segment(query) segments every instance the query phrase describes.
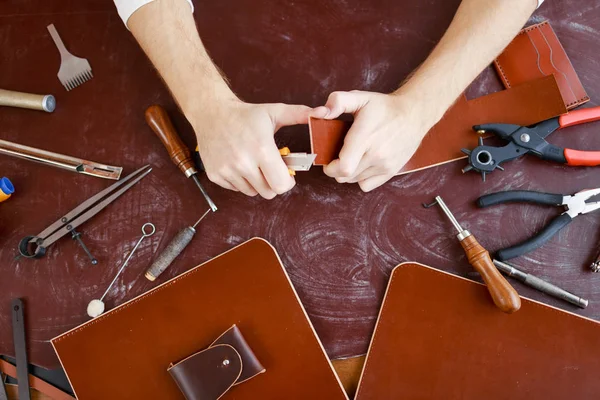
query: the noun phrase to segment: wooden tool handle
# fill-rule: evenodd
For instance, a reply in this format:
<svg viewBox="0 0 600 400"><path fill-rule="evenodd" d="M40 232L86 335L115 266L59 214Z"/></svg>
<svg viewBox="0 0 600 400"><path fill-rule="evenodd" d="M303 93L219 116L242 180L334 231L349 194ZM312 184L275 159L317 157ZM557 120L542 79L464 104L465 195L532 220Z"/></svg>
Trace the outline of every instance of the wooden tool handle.
<svg viewBox="0 0 600 400"><path fill-rule="evenodd" d="M174 164L188 177L198 172L197 171L191 157L191 152L182 141L175 129L165 109L158 105L151 105L145 112L146 122L160 139L167 150Z"/></svg>
<svg viewBox="0 0 600 400"><path fill-rule="evenodd" d="M0 89L0 106L6 106L23 108L44 111L49 112L53 112L55 108L55 100L53 96L49 95L42 95L19 92Z"/></svg>
<svg viewBox="0 0 600 400"><path fill-rule="evenodd" d="M521 301L519 296L515 289L509 284L496 268L491 259L488 251L479 244L472 234L460 242L465 251L469 262L482 277L496 306L505 313L512 313L518 311L521 305Z"/></svg>

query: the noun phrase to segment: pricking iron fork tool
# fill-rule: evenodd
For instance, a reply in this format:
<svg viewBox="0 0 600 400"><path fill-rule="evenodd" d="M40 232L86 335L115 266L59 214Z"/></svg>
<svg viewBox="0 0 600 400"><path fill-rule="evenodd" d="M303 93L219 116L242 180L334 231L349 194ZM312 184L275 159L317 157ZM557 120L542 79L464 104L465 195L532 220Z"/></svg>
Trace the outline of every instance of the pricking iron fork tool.
<svg viewBox="0 0 600 400"><path fill-rule="evenodd" d="M0 154L3 154L56 167L74 172L102 178L118 180L122 171L122 167L116 167L60 154L47 151L15 143L4 140L0 140Z"/></svg>
<svg viewBox="0 0 600 400"><path fill-rule="evenodd" d="M67 234L71 234L73 239L77 240L91 260L93 265L97 263L75 230L79 226L94 216L115 200L148 174L153 169L146 165L88 199L55 222L36 236L28 236L22 239L19 244L19 251L22 256L29 258L40 258L46 253L46 249L52 244Z"/></svg>

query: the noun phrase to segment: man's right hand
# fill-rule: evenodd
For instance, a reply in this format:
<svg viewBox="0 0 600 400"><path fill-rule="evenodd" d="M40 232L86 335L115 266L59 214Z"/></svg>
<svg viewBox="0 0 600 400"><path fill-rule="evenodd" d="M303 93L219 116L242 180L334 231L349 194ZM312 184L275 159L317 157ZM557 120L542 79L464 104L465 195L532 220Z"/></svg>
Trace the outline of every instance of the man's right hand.
<svg viewBox="0 0 600 400"><path fill-rule="evenodd" d="M187 115L196 132L200 153L207 175L211 181L227 189L241 192L249 196L260 195L268 200L291 189L295 184L294 178L289 175L288 169L281 156L274 140L274 135L281 127L308 123L308 117L312 109L306 106L281 104L250 104L233 98L219 104Z"/></svg>

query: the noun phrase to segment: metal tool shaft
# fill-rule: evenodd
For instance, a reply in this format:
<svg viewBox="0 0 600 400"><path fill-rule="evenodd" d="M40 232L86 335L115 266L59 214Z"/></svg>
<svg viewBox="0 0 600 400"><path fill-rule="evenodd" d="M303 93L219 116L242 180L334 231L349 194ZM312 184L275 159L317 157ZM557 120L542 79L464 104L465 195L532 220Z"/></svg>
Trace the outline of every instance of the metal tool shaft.
<svg viewBox="0 0 600 400"><path fill-rule="evenodd" d="M439 195L435 199L438 205L439 205L450 220L459 233L462 233L464 230L454 216L443 200Z"/></svg>
<svg viewBox="0 0 600 400"><path fill-rule="evenodd" d="M0 154L3 154L40 163L74 172L102 178L118 180L122 171L122 167L111 166L82 159L35 148L4 140L0 140Z"/></svg>
<svg viewBox="0 0 600 400"><path fill-rule="evenodd" d="M216 205L212 200L197 177L197 174L190 175L200 190L202 194L207 202L210 208L215 213L218 209Z"/></svg>
<svg viewBox="0 0 600 400"><path fill-rule="evenodd" d="M72 239L76 240L81 247L88 256L89 257L92 264L95 265L99 262L98 261L91 253L81 238L81 233L74 230L72 230Z"/></svg>
<svg viewBox="0 0 600 400"><path fill-rule="evenodd" d="M507 275L516 279L531 287L551 296L568 302L582 308L586 308L589 302L586 300L537 277L528 273L524 272L509 264L496 260L492 260L498 269Z"/></svg>
<svg viewBox="0 0 600 400"><path fill-rule="evenodd" d="M143 240L147 237L152 236L155 232L155 226L151 223L147 223L142 226L142 232L143 234L138 241L115 276L109 286L100 299L101 302L108 293L117 279L125 268L135 252ZM146 232L146 227L150 227L151 231Z"/></svg>

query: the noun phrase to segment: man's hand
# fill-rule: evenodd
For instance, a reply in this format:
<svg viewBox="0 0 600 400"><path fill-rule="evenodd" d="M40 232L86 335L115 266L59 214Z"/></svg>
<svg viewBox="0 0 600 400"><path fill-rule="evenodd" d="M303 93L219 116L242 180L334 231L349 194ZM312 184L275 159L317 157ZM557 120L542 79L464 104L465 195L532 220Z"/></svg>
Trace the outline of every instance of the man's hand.
<svg viewBox="0 0 600 400"><path fill-rule="evenodd" d="M248 104L236 99L231 99L207 111L206 109L188 116L197 134L199 149L207 175L211 181L225 188L241 192L249 196L260 195L266 199L270 199L291 189L295 184L295 180L291 177L274 141L274 133L283 126L307 123L311 108L299 105L275 104Z"/></svg>
<svg viewBox="0 0 600 400"><path fill-rule="evenodd" d="M346 112L354 115L354 122L344 141L339 157L324 168L324 172L341 183L358 183L363 191L368 192L388 181L403 167L416 151L426 133L437 121L434 115L429 113L427 108L420 104L415 98L401 92L389 94L355 91L349 92L335 92L331 94L324 108L320 107L314 110L313 116L329 119L334 119Z"/></svg>

